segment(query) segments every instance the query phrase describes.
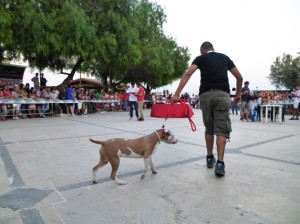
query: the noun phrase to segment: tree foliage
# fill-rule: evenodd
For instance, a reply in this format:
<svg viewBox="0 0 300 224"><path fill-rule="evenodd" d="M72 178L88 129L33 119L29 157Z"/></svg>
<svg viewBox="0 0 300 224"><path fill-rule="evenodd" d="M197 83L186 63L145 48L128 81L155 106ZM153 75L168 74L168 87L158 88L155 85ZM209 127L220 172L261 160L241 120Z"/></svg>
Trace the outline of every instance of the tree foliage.
<svg viewBox="0 0 300 224"><path fill-rule="evenodd" d="M109 80L112 88L122 83L126 84L131 81L143 82L150 89L166 85L179 78L187 67L189 56L188 49L177 45L176 41L171 37L167 37L163 31L163 25L166 21L166 16L160 5L143 0L61 0L57 1L49 0L1 0L0 5L0 28L4 31L0 33L0 61L6 56L11 59L18 59L20 54L24 60L29 61L29 66L41 70L47 68L68 75L61 86L66 85L74 76L75 72L80 71L89 73L102 78L107 89Z"/></svg>
<svg viewBox="0 0 300 224"><path fill-rule="evenodd" d="M272 84L276 86L276 88L284 87L289 89L300 82L300 57L293 58L290 54L283 54L282 58L278 57L277 56L275 60L271 66L270 70L271 70L269 77L268 77Z"/></svg>

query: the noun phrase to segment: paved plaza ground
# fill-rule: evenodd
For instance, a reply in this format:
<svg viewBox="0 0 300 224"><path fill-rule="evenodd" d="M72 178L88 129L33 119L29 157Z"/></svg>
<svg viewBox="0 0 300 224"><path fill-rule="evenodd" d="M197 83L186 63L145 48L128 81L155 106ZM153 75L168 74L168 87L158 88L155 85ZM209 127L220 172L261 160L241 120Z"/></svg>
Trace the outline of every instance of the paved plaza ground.
<svg viewBox="0 0 300 224"><path fill-rule="evenodd" d="M144 162L140 159L130 159L122 158L118 173L119 178L126 181L127 185L118 185L109 179L111 169L110 165L103 167L97 174L99 184L92 184L92 167L97 164L99 157L99 146L88 141L90 137L100 140L117 137L136 138L153 132L162 126L164 119L150 117L150 110L146 109L145 122L129 121L128 112L112 112L91 114L86 117L82 116L68 117L55 117L0 121L0 224L55 224L97 224L202 224L300 224L300 121L290 121L288 115L282 124L275 122L240 122L238 116L232 116L232 124L233 130L230 142L228 142L225 156L226 174L223 178L216 177L212 169L206 168L206 151L200 110L195 109L193 119L198 129L193 133L187 118L167 119L166 128L172 130L178 139L178 143L174 145L160 144L153 158L158 173L141 180L140 177L144 170Z"/></svg>

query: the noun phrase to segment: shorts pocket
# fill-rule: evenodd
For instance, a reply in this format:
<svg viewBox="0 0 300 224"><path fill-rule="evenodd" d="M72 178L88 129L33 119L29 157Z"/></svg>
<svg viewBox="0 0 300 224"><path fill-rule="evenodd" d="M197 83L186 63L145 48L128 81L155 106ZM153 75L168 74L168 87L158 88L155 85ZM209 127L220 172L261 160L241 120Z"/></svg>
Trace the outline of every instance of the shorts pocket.
<svg viewBox="0 0 300 224"><path fill-rule="evenodd" d="M229 110L231 107L231 102L229 101L221 101L223 102L220 102L216 105L215 109L218 110Z"/></svg>

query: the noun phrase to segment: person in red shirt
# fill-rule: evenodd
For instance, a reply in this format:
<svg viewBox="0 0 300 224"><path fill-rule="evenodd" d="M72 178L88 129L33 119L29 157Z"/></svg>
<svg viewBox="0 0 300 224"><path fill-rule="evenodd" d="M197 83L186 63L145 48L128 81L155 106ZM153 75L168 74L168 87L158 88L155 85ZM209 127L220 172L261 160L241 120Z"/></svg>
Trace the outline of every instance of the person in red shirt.
<svg viewBox="0 0 300 224"><path fill-rule="evenodd" d="M137 83L137 86L139 89L137 96L138 107L140 115L139 119L137 120L140 121L144 121L143 107L144 105L145 91L143 87L140 83Z"/></svg>
<svg viewBox="0 0 300 224"><path fill-rule="evenodd" d="M8 85L4 84L3 86L3 90L0 91L0 98L12 98L12 97L8 88ZM6 120L6 117L8 113L7 105L5 104L0 104L0 108L2 111L1 118L4 120Z"/></svg>
<svg viewBox="0 0 300 224"><path fill-rule="evenodd" d="M128 97L129 97L127 93L126 92L125 90L122 94L121 109L125 110L123 111L128 111Z"/></svg>

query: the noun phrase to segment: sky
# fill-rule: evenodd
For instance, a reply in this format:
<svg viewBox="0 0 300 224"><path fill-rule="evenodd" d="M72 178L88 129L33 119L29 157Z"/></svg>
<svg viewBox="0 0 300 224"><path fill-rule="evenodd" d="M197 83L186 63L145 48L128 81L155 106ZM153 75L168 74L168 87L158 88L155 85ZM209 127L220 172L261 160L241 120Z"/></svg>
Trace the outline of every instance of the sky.
<svg viewBox="0 0 300 224"><path fill-rule="evenodd" d="M162 6L167 17L167 22L164 26L165 34L173 37L180 46L188 47L191 55L190 64L194 58L200 54L200 45L205 41L210 41L214 46L215 51L223 53L229 56L240 71L245 81L250 81L249 89L256 90L276 89L271 84L267 77L270 72L270 67L278 56L282 56L285 53L296 57L300 51L300 31L299 27L300 17L300 0L183 0L150 0ZM198 69L183 90L183 92L198 93L200 82L200 73ZM45 71L44 73L49 85L57 85L61 83L66 76L55 74ZM157 89L157 91L168 90L170 93L175 92L179 81L175 81L174 83ZM30 82L36 71L27 68L24 77L24 82ZM231 87L235 87L235 79L229 72L229 79ZM79 79L79 73L74 77Z"/></svg>
<svg viewBox="0 0 300 224"><path fill-rule="evenodd" d="M216 52L220 52L229 56L240 71L244 79L250 82L249 89L275 89L267 77L270 72L270 68L277 56L281 56L285 53L296 57L300 51L300 0L209 0L153 0L163 7L167 17L167 22L164 26L165 33L174 37L178 44L189 48L191 56L190 64L194 58L200 54L200 45L205 41L210 41L213 45ZM192 77L182 92L197 92L200 84L200 73L199 69ZM179 81L162 88L174 92L179 82ZM235 87L235 78L228 72L231 87Z"/></svg>

